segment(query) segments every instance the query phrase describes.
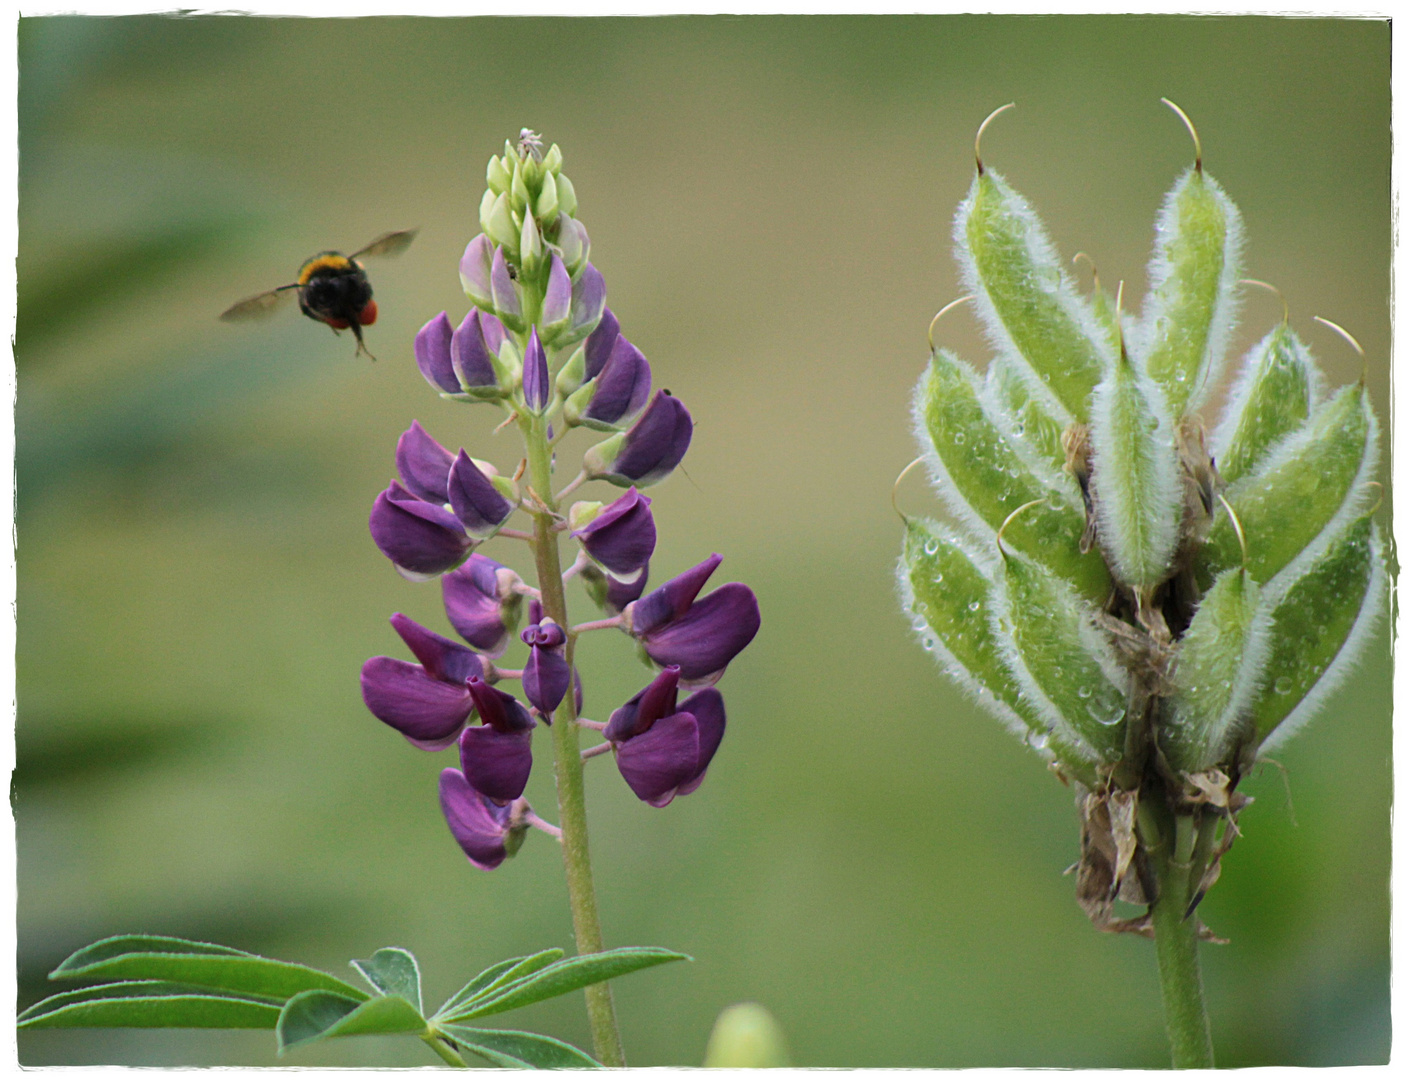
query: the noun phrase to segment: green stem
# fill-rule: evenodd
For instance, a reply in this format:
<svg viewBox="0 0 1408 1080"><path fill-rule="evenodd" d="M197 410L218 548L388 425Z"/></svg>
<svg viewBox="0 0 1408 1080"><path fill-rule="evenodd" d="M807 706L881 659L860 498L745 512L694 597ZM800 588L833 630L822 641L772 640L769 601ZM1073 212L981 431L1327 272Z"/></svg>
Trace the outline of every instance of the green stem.
<svg viewBox="0 0 1408 1080"><path fill-rule="evenodd" d="M1165 840L1161 850L1153 853L1160 890L1158 899L1151 909L1166 1025L1174 1068L1214 1068L1213 1048L1205 1005L1197 950L1199 919L1184 915L1202 872L1195 855L1199 831L1192 816L1182 815L1176 818L1164 817L1161 835L1174 841L1171 845Z"/></svg>
<svg viewBox="0 0 1408 1080"><path fill-rule="evenodd" d="M458 1052L445 1042L442 1036L427 1033L420 1036L440 1058L453 1068L468 1068L467 1064Z"/></svg>
<svg viewBox="0 0 1408 1080"><path fill-rule="evenodd" d="M552 732L565 870L578 954L602 951L603 947L589 852L584 783L574 689L570 689L555 715ZM565 629L569 628L557 535L547 514L534 516L534 549L544 612ZM625 1063L609 983L598 983L584 989L596 1058L607 1067L623 1067ZM528 452L530 485L551 511L557 509L551 486L551 461L544 418L524 415L520 420ZM574 673L575 635L569 633L565 657Z"/></svg>

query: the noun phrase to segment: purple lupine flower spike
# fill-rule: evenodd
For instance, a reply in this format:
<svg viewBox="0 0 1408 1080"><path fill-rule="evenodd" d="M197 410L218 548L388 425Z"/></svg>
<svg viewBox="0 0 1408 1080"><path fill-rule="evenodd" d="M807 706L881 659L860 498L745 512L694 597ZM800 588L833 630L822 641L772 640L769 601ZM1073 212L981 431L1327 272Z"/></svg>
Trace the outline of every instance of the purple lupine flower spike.
<svg viewBox="0 0 1408 1080"><path fill-rule="evenodd" d="M584 381L588 381L600 374L611 354L619 333L619 323L609 307L603 310L602 316L596 328L587 339L585 347L585 362Z"/></svg>
<svg viewBox="0 0 1408 1080"><path fill-rule="evenodd" d="M651 500L633 488L605 508L588 524L572 533L572 537L579 540L589 556L618 579L633 579L644 570L656 544L656 528L650 509Z"/></svg>
<svg viewBox="0 0 1408 1080"><path fill-rule="evenodd" d="M431 385L445 393L462 393L462 388L451 363L451 340L453 331L446 313L442 312L425 324L415 337L414 350L418 366L422 374Z"/></svg>
<svg viewBox="0 0 1408 1080"><path fill-rule="evenodd" d="M490 283L493 305L495 312L504 324L515 329L521 329L525 326L520 298L510 273L503 249L495 248L491 268Z"/></svg>
<svg viewBox="0 0 1408 1080"><path fill-rule="evenodd" d="M480 234L470 241L460 261L459 272L462 285L467 296L478 308L492 309L494 303L491 281L493 260L496 247L486 235Z"/></svg>
<svg viewBox="0 0 1408 1080"><path fill-rule="evenodd" d="M502 325L495 316L473 309L453 332L450 343L450 361L459 384L467 390L497 388L497 374L490 354L497 354L497 346L488 339L495 337L502 343Z"/></svg>
<svg viewBox="0 0 1408 1080"><path fill-rule="evenodd" d="M369 527L376 545L400 570L412 576L429 577L452 569L461 563L474 544L455 515L442 507L418 498L399 483L394 483L375 500L369 519Z"/></svg>
<svg viewBox="0 0 1408 1080"><path fill-rule="evenodd" d="M618 768L635 795L653 806L664 807L676 796L697 790L722 740L726 721L722 696L712 687L695 694L680 705L676 704L681 672L678 667L668 666L647 687L613 713L603 733L615 750Z"/></svg>
<svg viewBox="0 0 1408 1080"><path fill-rule="evenodd" d="M391 618L392 625L419 660L419 665L384 656L371 658L362 666L361 683L364 702L373 715L405 736L414 746L431 751L443 749L455 741L475 704L465 683L470 677L482 679L486 672L478 656L465 647L432 632L398 613Z"/></svg>
<svg viewBox="0 0 1408 1080"><path fill-rule="evenodd" d="M755 594L745 585L734 583L724 585L701 600L694 599L721 560L715 555L629 606L624 613L629 631L636 637L651 660L661 666L679 665L682 679L693 684L715 683L732 659L750 643L760 627L760 614Z"/></svg>
<svg viewBox="0 0 1408 1080"><path fill-rule="evenodd" d="M529 701L546 718L550 718L565 696L571 680L571 671L565 657L566 633L553 619L542 617L539 609L536 620L521 633L521 639L531 647L530 657L523 669L522 682L525 695Z"/></svg>
<svg viewBox="0 0 1408 1080"><path fill-rule="evenodd" d="M552 389L546 356L535 326L531 331L524 357L522 382L525 404L530 411L542 414L551 400Z"/></svg>
<svg viewBox="0 0 1408 1080"><path fill-rule="evenodd" d="M416 420L398 440L395 457L397 468L404 486L420 499L442 506L448 501L447 482L454 456L425 431Z"/></svg>
<svg viewBox="0 0 1408 1080"><path fill-rule="evenodd" d="M491 657L501 656L519 619L522 598L514 586L521 580L515 572L485 556L474 554L458 569L442 577L442 590L448 620L465 641Z"/></svg>
<svg viewBox="0 0 1408 1080"><path fill-rule="evenodd" d="M465 683L482 724L465 728L459 738L462 771L474 788L495 801L509 801L521 796L531 771L531 732L536 723L521 703L511 695L490 686L481 679L470 677Z"/></svg>
<svg viewBox="0 0 1408 1080"><path fill-rule="evenodd" d="M448 767L440 774L439 795L442 811L453 836L471 863L479 869L489 871L499 866L507 856L506 844L512 812L511 806L498 804L475 789L460 770Z"/></svg>
<svg viewBox="0 0 1408 1080"><path fill-rule="evenodd" d="M545 340L552 342L557 336L559 331L564 328L571 313L572 285L569 273L562 259L554 254L551 260L542 308L541 322Z"/></svg>
<svg viewBox="0 0 1408 1080"><path fill-rule="evenodd" d="M464 451L460 450L449 471L447 492L449 504L469 535L478 540L484 540L495 534L514 512L515 506L501 494L491 481Z"/></svg>
<svg viewBox="0 0 1408 1080"><path fill-rule="evenodd" d="M618 335L606 364L597 378L590 402L580 416L580 424L600 430L613 430L627 425L650 401L651 369L643 353L623 336Z"/></svg>
<svg viewBox="0 0 1408 1080"><path fill-rule="evenodd" d="M657 393L645 411L628 431L617 435L588 450L583 460L585 474L592 479L604 479L618 486L648 486L661 480L677 466L687 451L692 436L693 422L685 406L663 389Z"/></svg>

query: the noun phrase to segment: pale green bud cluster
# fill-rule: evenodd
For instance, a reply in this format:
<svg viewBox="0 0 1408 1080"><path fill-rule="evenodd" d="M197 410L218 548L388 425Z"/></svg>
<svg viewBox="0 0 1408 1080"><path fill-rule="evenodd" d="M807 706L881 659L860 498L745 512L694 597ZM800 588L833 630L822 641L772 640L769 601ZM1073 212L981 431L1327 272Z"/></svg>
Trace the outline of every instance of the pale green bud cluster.
<svg viewBox="0 0 1408 1080"><path fill-rule="evenodd" d="M561 228L559 217L573 218L578 204L572 182L562 171L562 153L555 142L544 155L530 138L519 148L506 140L503 155L491 157L486 170L487 187L480 203L479 220L483 233L504 249L511 261L529 275L535 273L543 262L546 243L556 242ZM561 252L570 274L575 275L587 259L585 236L570 228Z"/></svg>
<svg viewBox="0 0 1408 1080"><path fill-rule="evenodd" d="M1144 310L1130 318L1099 287L1083 296L1031 207L1004 179L981 165L956 217L953 234L962 277L996 354L983 375L947 349L935 348L913 399L914 427L935 486L960 527L910 519L898 580L921 639L955 678L1069 778L1103 798L1156 785L1173 805L1184 799L1235 807L1234 787L1253 762L1306 720L1353 663L1384 604L1386 577L1382 542L1375 523L1378 425L1361 382L1325 395L1316 362L1286 321L1271 331L1242 360L1220 420L1206 425L1199 412L1217 389L1237 309L1243 234L1236 205L1202 169L1202 157L1176 181L1159 213Z"/></svg>

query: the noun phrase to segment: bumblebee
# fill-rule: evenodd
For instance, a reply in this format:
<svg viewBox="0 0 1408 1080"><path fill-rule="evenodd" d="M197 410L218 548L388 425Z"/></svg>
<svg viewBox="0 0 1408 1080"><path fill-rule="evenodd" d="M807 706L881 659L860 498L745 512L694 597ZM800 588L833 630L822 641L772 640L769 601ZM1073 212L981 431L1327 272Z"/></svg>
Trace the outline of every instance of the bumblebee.
<svg viewBox="0 0 1408 1080"><path fill-rule="evenodd" d="M397 255L404 251L416 236L417 230L402 230L383 234L349 256L336 251L325 251L307 260L301 267L296 281L242 300L221 314L222 321L240 321L268 316L296 290L300 308L303 314L330 327L335 332L351 328L357 342L356 355L364 354L374 360L363 341L362 328L375 323L378 312L371 285L359 259Z"/></svg>

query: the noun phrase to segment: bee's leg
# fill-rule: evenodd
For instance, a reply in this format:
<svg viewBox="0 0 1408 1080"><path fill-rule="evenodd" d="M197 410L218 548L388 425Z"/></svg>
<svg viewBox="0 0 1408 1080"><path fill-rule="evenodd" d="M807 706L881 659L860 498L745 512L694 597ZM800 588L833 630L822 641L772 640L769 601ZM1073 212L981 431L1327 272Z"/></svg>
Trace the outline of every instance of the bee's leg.
<svg viewBox="0 0 1408 1080"><path fill-rule="evenodd" d="M366 355L371 361L375 362L376 358L365 346L362 333L362 328L360 324L354 320L349 324L353 332L357 342L357 349L355 355Z"/></svg>

